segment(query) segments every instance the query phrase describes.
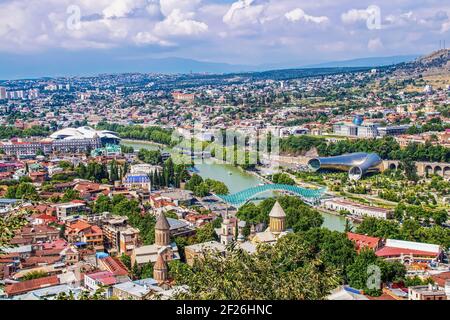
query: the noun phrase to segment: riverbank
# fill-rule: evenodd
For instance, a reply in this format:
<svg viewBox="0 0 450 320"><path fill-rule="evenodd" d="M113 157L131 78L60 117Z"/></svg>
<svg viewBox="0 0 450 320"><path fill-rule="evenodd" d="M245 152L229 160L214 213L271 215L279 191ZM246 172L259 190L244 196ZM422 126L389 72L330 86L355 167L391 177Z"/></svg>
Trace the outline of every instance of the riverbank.
<svg viewBox="0 0 450 320"><path fill-rule="evenodd" d="M259 173L252 171L247 171L243 169L224 162L221 160L213 158L209 158L208 160L200 164L195 164L195 172L204 179L209 178L223 182L229 189L230 193L234 193L266 183L266 179L260 176ZM331 230L343 232L345 229L346 219L338 214L333 214L321 211L321 214L324 219L323 227ZM123 141L125 145L133 146L137 150L143 148L151 150L158 150L158 146L150 142L143 141L143 142L136 140ZM272 192L269 196L275 196Z"/></svg>
<svg viewBox="0 0 450 320"><path fill-rule="evenodd" d="M124 139L123 139L122 138L121 143L132 144L136 144L151 145L163 148L171 148L167 145L151 141L145 140Z"/></svg>

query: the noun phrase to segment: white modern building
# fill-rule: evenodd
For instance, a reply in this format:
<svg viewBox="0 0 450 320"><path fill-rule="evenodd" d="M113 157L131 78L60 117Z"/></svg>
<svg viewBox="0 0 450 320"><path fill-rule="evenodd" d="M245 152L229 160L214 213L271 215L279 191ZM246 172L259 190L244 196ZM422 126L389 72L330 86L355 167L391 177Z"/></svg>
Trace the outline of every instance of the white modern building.
<svg viewBox="0 0 450 320"><path fill-rule="evenodd" d="M361 217L365 217L365 216L378 218L383 219L388 219L392 216L392 211L384 208L372 206L368 206L346 200L343 198L334 198L322 200L323 207L329 210L338 212L343 211L348 211L351 215Z"/></svg>

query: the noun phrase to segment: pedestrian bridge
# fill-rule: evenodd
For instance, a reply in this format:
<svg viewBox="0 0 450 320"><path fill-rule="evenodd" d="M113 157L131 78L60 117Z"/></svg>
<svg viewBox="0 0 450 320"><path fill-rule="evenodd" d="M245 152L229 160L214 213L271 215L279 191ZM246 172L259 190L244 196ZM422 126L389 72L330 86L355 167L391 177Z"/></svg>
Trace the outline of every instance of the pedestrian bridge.
<svg viewBox="0 0 450 320"><path fill-rule="evenodd" d="M322 196L325 192L327 188L316 189L312 189L302 188L297 186L282 184L267 184L259 186L253 187L236 193L228 195L215 195L228 204L238 208L248 202L248 201L256 199L261 194L271 191L277 191L286 192L295 196L302 198L302 200L308 203L312 204L316 203Z"/></svg>

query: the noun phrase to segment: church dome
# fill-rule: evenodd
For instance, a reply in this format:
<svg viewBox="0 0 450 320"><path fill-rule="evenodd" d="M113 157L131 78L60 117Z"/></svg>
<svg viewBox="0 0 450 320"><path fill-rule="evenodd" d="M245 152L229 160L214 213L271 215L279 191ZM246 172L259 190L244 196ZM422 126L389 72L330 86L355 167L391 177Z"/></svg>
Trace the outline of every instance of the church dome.
<svg viewBox="0 0 450 320"><path fill-rule="evenodd" d="M286 217L286 215L283 209L279 203L280 202L276 201L269 215L269 217L278 218L282 218Z"/></svg>

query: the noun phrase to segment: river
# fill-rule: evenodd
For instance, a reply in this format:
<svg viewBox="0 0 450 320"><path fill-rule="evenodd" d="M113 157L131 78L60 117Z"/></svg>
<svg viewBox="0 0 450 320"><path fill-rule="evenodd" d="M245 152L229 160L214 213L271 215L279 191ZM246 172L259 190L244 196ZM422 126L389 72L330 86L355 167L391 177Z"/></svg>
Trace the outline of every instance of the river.
<svg viewBox="0 0 450 320"><path fill-rule="evenodd" d="M221 181L226 184L230 192L233 193L264 183L261 179L256 176L246 172L241 169L228 164L224 164L212 161L212 163L195 164L196 173L205 178L209 178ZM331 230L343 232L345 228L345 218L340 216L327 213L321 213L324 219L323 226ZM150 150L157 150L162 148L160 146L147 142L123 140L121 144L133 147L136 151L142 148ZM170 151L169 149L163 148L164 151Z"/></svg>

